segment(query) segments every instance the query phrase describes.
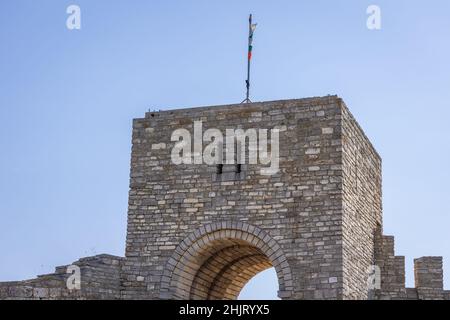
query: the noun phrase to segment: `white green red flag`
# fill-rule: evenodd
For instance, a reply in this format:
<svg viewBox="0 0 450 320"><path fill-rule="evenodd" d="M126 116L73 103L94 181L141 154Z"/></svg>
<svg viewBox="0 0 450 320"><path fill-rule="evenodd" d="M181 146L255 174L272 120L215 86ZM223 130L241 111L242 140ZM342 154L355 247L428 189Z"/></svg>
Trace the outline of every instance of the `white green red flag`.
<svg viewBox="0 0 450 320"><path fill-rule="evenodd" d="M252 24L250 25L249 36L249 40L248 55L248 59L251 60L252 54L252 50L253 34L256 28L257 24Z"/></svg>

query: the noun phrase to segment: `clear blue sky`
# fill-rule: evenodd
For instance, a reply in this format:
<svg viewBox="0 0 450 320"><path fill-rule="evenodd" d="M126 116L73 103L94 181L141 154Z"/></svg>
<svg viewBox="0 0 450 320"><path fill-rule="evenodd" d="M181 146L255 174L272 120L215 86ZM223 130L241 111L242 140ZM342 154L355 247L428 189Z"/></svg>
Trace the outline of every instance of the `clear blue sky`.
<svg viewBox="0 0 450 320"><path fill-rule="evenodd" d="M337 94L343 98L383 158L384 233L396 237L396 254L406 256L407 286L413 286L413 258L428 255L444 255L446 289L450 289L450 158L450 36L450 2L446 0L418 1L404 0L252 1L167 1L9 0L0 3L0 280L18 280L53 271L54 266L70 263L80 257L97 253L124 254L132 118L142 117L149 108L164 109L240 102L244 97L248 13L252 12L258 25L255 35L254 46L252 99L257 101ZM243 292L243 297L275 296L276 282L268 271L263 282ZM372 32L366 28L366 8L371 4L380 5L382 12L382 30ZM74 3L81 7L82 30L69 31L66 27L66 7Z"/></svg>

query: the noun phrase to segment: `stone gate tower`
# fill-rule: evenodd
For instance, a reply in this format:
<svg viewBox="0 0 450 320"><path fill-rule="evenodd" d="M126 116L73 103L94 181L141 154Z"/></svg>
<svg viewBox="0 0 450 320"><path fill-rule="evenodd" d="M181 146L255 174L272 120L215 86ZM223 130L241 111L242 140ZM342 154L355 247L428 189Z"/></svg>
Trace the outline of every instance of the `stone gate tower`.
<svg viewBox="0 0 450 320"><path fill-rule="evenodd" d="M336 96L152 112L133 122L130 190L125 258L103 255L81 259L74 263L81 268L82 286L80 292L65 289L66 272L64 266L56 268L56 273L28 281L0 284L0 297L15 298L213 299L234 299L249 280L260 271L274 266L279 285L278 297L285 299L449 299L450 293L443 290L442 271L442 257L426 257L415 260L416 288L405 289L404 257L395 256L393 237L382 236L381 159L341 99ZM192 147L192 163L175 164L171 157L176 143L172 137L174 130L182 129L201 140L202 134L195 133L196 121L202 121L202 130L215 129L225 133L227 129L279 129L279 160L277 173L267 175L262 173L263 164L237 164L209 165L195 160L203 150ZM368 278L375 275L374 290L368 283Z"/></svg>
<svg viewBox="0 0 450 320"><path fill-rule="evenodd" d="M340 98L332 96L325 98L281 101L146 113L146 118L134 120L126 256L124 279L138 275L145 277L144 283L124 282L128 297L150 294L154 299L212 299L235 298L248 280L262 270L274 266L278 277L280 298L297 299L317 299L368 298L367 278L369 269L375 259L375 236L381 229L381 159ZM206 164L176 165L171 162L172 132L182 127L193 133L195 120L203 121L203 129L216 128L224 132L229 128L249 128L279 129L279 171L272 175L261 175L261 165L225 165L220 168Z"/></svg>

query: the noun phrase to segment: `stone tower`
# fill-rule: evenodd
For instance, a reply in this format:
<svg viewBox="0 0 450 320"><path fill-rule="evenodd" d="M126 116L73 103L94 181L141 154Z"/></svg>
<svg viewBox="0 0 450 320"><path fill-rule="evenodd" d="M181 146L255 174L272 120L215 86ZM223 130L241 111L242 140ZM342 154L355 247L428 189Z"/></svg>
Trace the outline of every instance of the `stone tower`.
<svg viewBox="0 0 450 320"><path fill-rule="evenodd" d="M404 257L394 256L394 237L382 236L381 159L341 99L335 96L327 97L149 112L141 119L134 119L133 126L128 222L125 258L103 255L82 259L76 262L81 271L81 291L68 290L65 286L67 275L64 267L57 267L57 273L26 281L0 284L0 297L51 298L180 299L235 299L243 287L254 275L270 267L275 267L279 286L278 297L285 299L449 299L450 293L443 290L442 271L442 257L426 257L415 260L416 288L405 289ZM224 164L208 164L201 160L204 146L199 149L194 146L194 138L202 139L209 128L225 134L226 130L259 131L258 141L262 141L260 129L278 133L279 153L276 173L265 174L263 169L270 164L228 162ZM189 158L192 162L174 163L173 155L178 139L173 139L173 133L180 129L192 135ZM268 153L274 152L274 140L270 140ZM244 160L249 160L250 147ZM225 153L231 147L225 144Z"/></svg>
<svg viewBox="0 0 450 320"><path fill-rule="evenodd" d="M271 266L275 268L279 283L279 297L292 299L355 298L364 299L368 297L367 272L374 263L376 233L381 228L381 159L341 100L335 96L316 99L293 100L147 113L145 118L134 120L130 197L129 201L126 272L123 279L133 275L142 275L148 280L140 284L124 282L130 297L151 292L152 298L217 298L236 298L245 283L259 272ZM215 166L204 164L176 165L171 162L171 133L181 127L193 132L196 119L203 121L203 129L216 128L224 132L229 128L241 128L247 130L252 128L279 129L279 171L272 175L261 175L261 165L244 165L237 174L235 165L224 165L221 175Z"/></svg>

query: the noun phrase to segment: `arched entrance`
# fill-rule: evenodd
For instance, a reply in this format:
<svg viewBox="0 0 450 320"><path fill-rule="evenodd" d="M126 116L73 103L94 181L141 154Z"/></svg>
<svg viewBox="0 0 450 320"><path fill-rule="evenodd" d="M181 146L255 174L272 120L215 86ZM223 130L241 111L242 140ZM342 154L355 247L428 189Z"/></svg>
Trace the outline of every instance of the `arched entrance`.
<svg viewBox="0 0 450 320"><path fill-rule="evenodd" d="M182 241L166 264L161 283L161 291L160 298L165 299L236 299L244 285L255 275L264 270L273 266L277 274L279 285L279 297L288 299L293 289L291 271L285 256L277 242L264 231L254 226L240 222L221 222L203 226L192 233Z"/></svg>

